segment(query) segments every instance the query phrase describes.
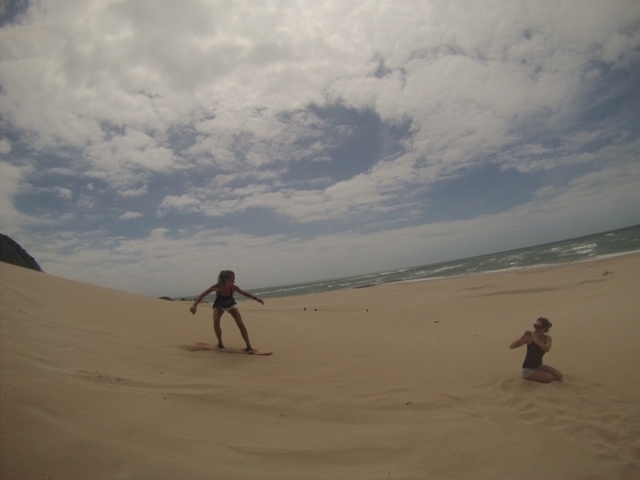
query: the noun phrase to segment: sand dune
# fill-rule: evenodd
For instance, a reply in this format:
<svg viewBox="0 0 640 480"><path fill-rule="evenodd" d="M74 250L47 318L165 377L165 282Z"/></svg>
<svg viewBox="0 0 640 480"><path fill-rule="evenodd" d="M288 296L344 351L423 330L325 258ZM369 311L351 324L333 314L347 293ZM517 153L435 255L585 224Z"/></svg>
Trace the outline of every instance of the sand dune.
<svg viewBox="0 0 640 480"><path fill-rule="evenodd" d="M210 350L192 351L197 342L214 342L210 306L202 305L194 317L188 311L189 304L154 299L87 285L1 263L0 383L0 476L4 479L244 479L255 478L278 479L640 479L640 290L640 255L626 255L592 262L455 279L398 284L304 296L240 304L254 346L274 351L272 356L226 355ZM554 344L544 361L566 373L564 382L541 385L520 378L524 349L509 350L508 345L542 315L551 318ZM227 347L244 346L231 317L223 317L223 329Z"/></svg>

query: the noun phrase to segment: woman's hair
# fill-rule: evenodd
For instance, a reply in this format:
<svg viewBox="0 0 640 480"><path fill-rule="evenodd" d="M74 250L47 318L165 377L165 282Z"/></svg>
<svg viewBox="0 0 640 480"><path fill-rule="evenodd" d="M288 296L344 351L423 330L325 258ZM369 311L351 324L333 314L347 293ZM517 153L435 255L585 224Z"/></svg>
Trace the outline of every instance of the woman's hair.
<svg viewBox="0 0 640 480"><path fill-rule="evenodd" d="M539 317L537 320L543 327L543 331L547 333L552 326L552 324L548 319L543 317Z"/></svg>
<svg viewBox="0 0 640 480"><path fill-rule="evenodd" d="M222 285L223 284L225 283L226 279L227 279L235 275L234 271L228 270L223 270L219 273L218 278L218 283Z"/></svg>

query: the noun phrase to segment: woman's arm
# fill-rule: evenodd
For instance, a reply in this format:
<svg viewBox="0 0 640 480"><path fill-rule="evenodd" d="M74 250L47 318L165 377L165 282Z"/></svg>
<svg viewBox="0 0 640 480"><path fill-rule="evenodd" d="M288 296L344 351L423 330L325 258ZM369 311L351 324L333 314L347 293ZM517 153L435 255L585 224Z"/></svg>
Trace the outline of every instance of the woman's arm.
<svg viewBox="0 0 640 480"><path fill-rule="evenodd" d="M546 338L546 342L543 342L538 339L534 336L532 339L533 342L540 347L543 351L548 352L551 350L552 337L547 335Z"/></svg>
<svg viewBox="0 0 640 480"><path fill-rule="evenodd" d="M234 284L233 289L233 290L245 296L262 304L264 304L264 301L256 296L243 290L239 287L235 285Z"/></svg>
<svg viewBox="0 0 640 480"><path fill-rule="evenodd" d="M215 284L203 292L195 299L193 304L190 309L191 313L194 314L196 313L197 306L202 300L205 297L214 291L219 290L219 288L218 284Z"/></svg>
<svg viewBox="0 0 640 480"><path fill-rule="evenodd" d="M532 336L532 332L528 331L526 331L522 336L515 340L510 344L510 348L513 349L517 348L525 344L526 344L530 343Z"/></svg>

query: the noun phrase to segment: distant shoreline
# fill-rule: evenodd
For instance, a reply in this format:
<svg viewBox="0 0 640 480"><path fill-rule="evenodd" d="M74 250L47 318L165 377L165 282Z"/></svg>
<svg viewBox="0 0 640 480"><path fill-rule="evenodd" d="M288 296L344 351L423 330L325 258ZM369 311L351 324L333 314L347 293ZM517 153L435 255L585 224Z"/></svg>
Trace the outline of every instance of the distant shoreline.
<svg viewBox="0 0 640 480"><path fill-rule="evenodd" d="M281 287L263 288L265 289L255 288L251 289L252 291L266 299L297 297L307 295L325 293L333 291L350 290L359 290L378 286L407 283L413 283L428 282L451 279L455 279L490 275L527 270L534 270L552 268L557 268L574 264L596 262L618 257L640 255L640 250L606 254L600 256L576 260L571 262L563 263L544 264L516 267L498 270L491 270L473 273L468 273L457 275L424 278L420 278L354 285L317 292L304 292L288 295L270 295L264 292L280 288ZM192 296L183 296L172 298L173 301L183 301L190 302L197 298L197 294ZM201 303L212 303L216 296L208 296ZM336 283L343 279L320 282L317 283ZM239 297L238 301L243 302L245 297ZM301 287L308 284L300 284Z"/></svg>

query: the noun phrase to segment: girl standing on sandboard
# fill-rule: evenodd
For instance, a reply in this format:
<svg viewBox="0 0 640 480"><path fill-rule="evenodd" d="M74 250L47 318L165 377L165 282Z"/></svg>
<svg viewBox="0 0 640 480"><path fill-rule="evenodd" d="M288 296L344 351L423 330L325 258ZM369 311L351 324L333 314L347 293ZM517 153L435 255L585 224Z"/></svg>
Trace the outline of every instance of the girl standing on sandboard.
<svg viewBox="0 0 640 480"><path fill-rule="evenodd" d="M220 323L221 318L224 312L230 313L237 325L246 344L245 352L252 353L253 349L250 342L247 330L243 322L239 309L233 296L234 291L265 305L263 300L243 290L235 284L235 273L230 270L222 270L218 276L218 282L200 294L195 300L190 309L192 314L196 314L197 305L201 302L203 298L216 291L216 298L213 305L213 317L214 329L218 342L218 348L223 349L222 334Z"/></svg>

